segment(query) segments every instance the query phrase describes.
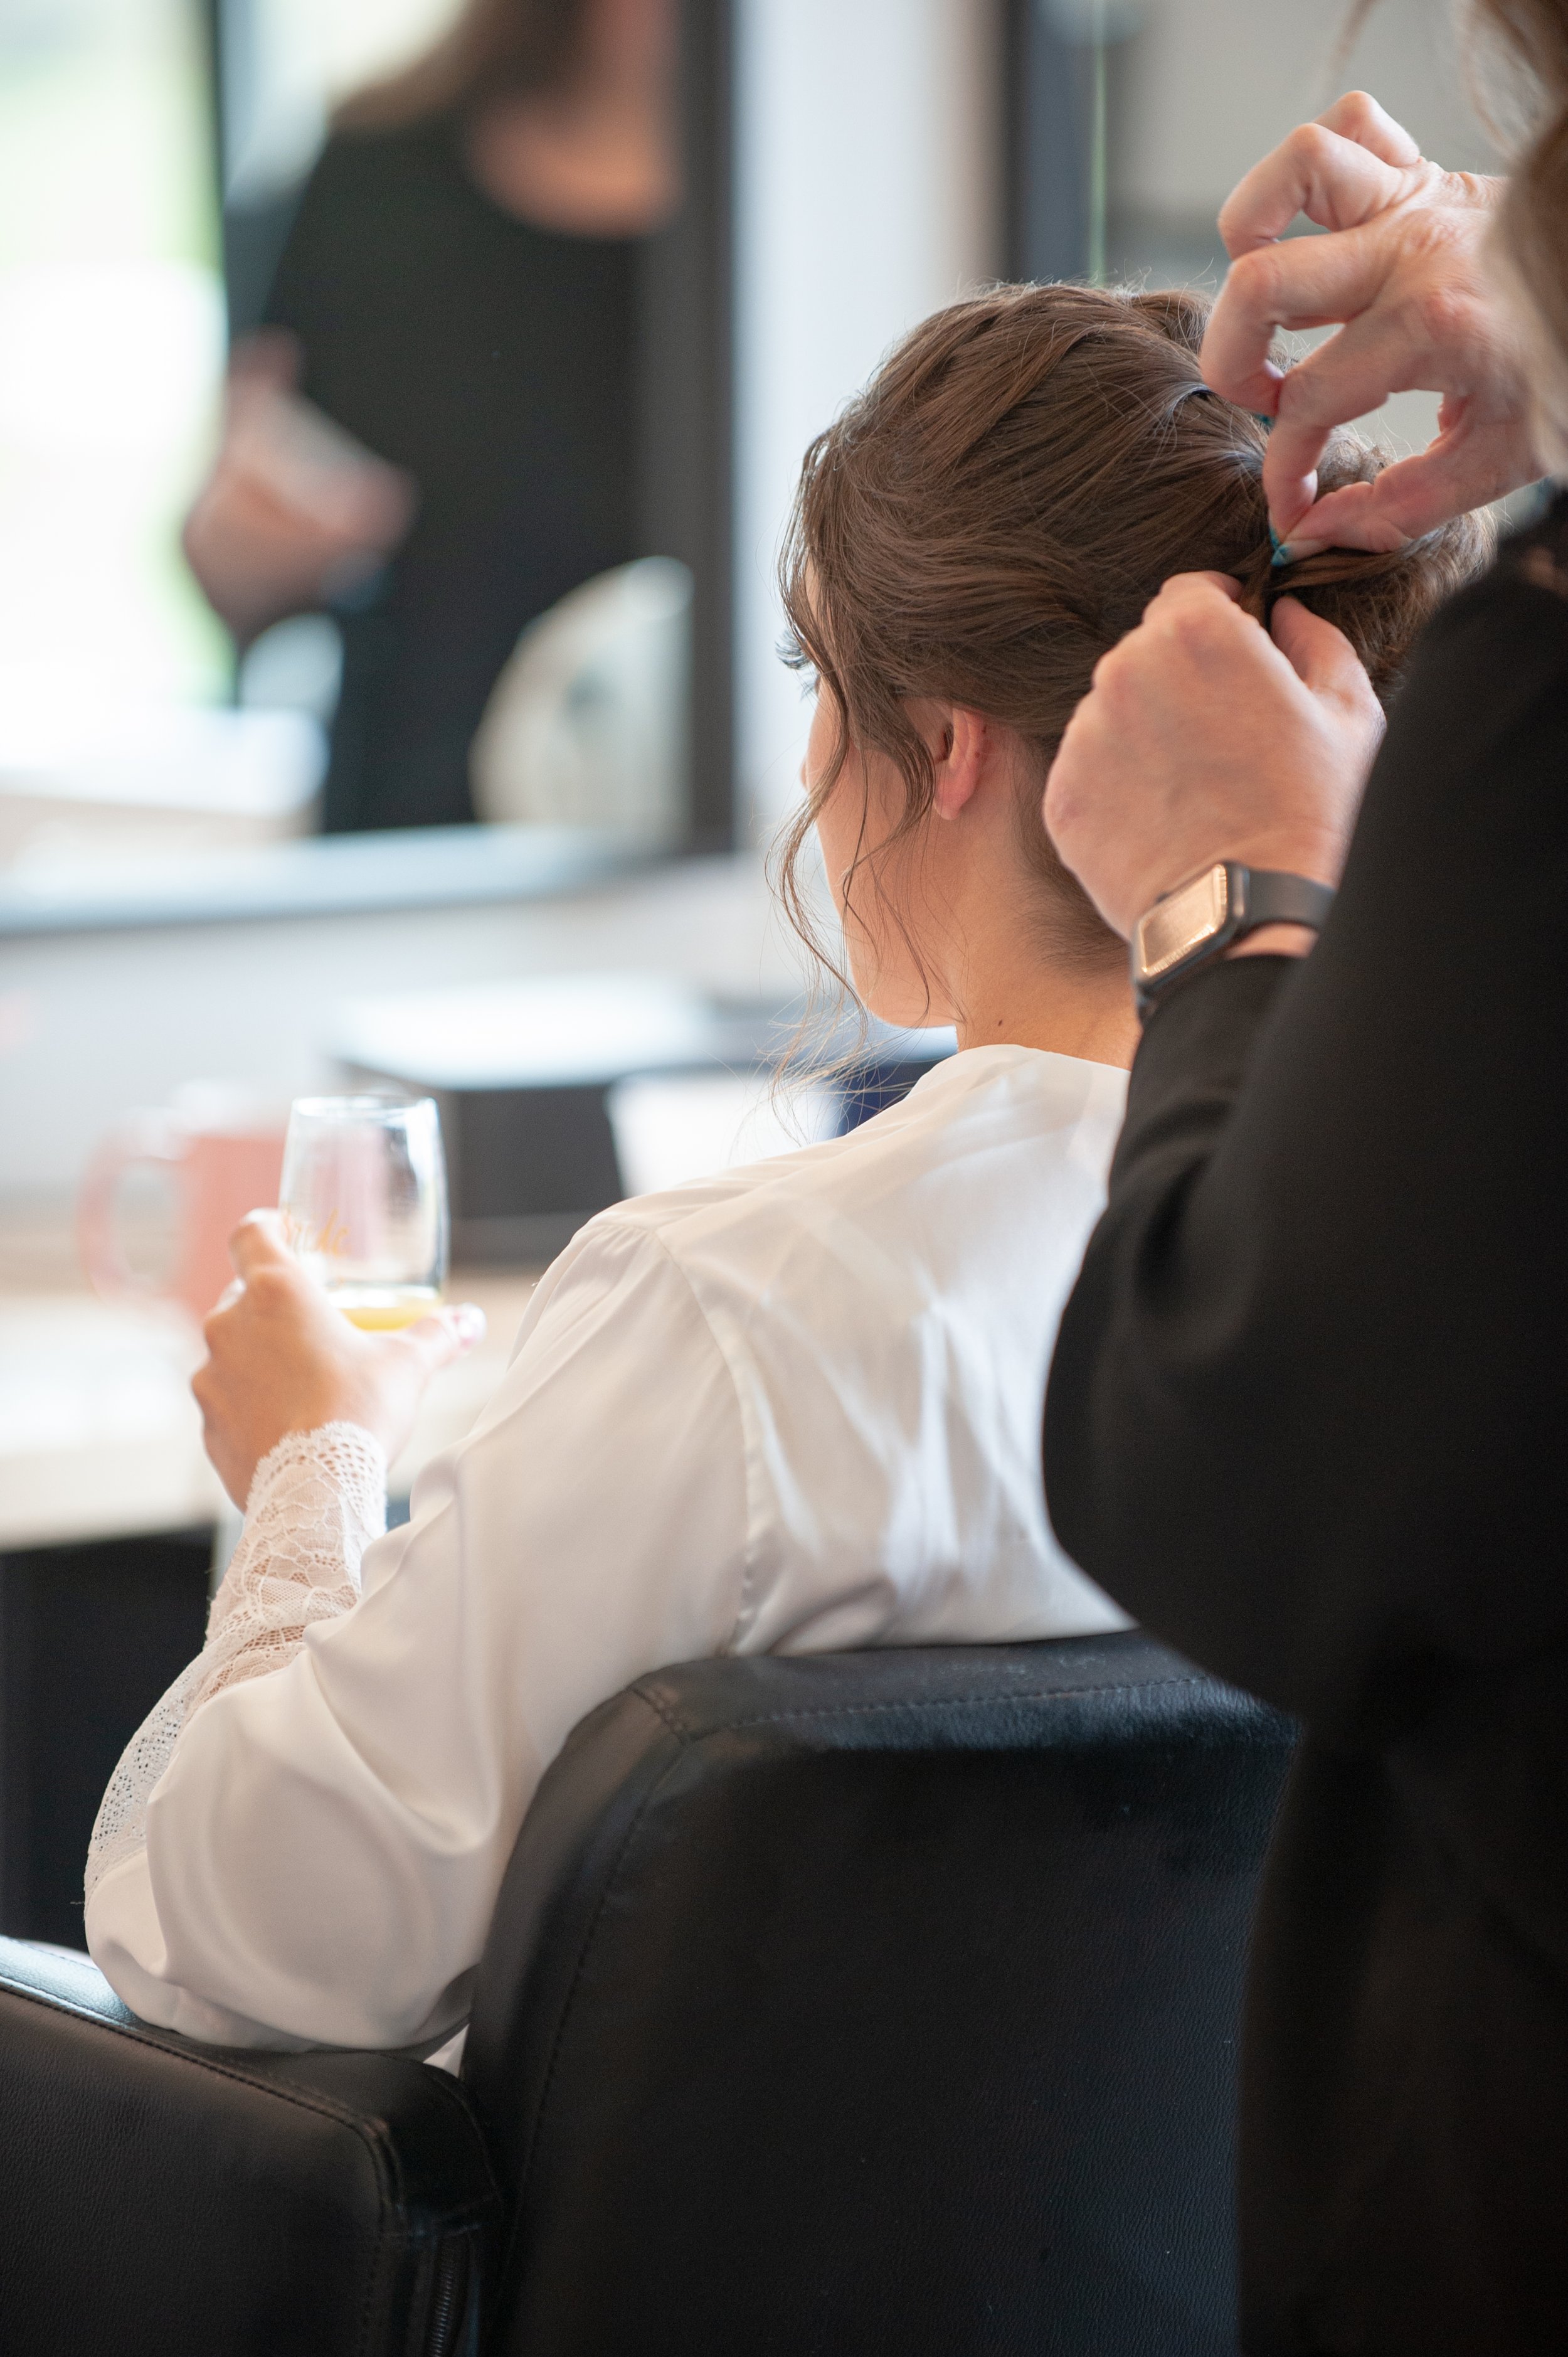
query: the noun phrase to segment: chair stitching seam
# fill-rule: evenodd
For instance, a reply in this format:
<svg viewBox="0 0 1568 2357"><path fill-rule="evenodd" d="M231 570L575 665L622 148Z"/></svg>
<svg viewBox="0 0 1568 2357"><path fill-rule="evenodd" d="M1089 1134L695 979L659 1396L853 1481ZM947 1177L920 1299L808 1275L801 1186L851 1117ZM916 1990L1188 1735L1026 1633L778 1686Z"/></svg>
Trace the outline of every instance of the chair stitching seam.
<svg viewBox="0 0 1568 2357"><path fill-rule="evenodd" d="M0 1973L0 1990L113 2032L171 2060L344 2126L359 2139L372 2158L381 2184L389 2196L396 2193L393 2177L387 2165L388 2142L382 2130L345 2106L263 2077L252 2075L183 2047L172 2048L140 2024L120 2022ZM441 2089L438 2100L448 2102L448 2092Z"/></svg>
<svg viewBox="0 0 1568 2357"><path fill-rule="evenodd" d="M1211 1681L1198 1673L1181 1677L1132 1680L1112 1684L1078 1685L1062 1688L1017 1690L1004 1695L899 1698L867 1703L824 1705L730 1718L706 1731L714 1735L742 1727L814 1718L854 1717L898 1711L919 1713L961 1708L980 1712L993 1711L1024 1702L1121 1695L1165 1687L1215 1685L1223 1692L1223 1682ZM639 1684L634 1690L677 1733L691 1740L703 1739L689 1723L679 1720Z"/></svg>
<svg viewBox="0 0 1568 2357"><path fill-rule="evenodd" d="M361 2132L365 2126L353 2113L325 2099L259 2076L252 2076L184 2047L171 2048L143 2024L121 2022L0 1972L0 1987L22 1997L115 2032L135 2042L168 2056L173 2061L242 2085Z"/></svg>
<svg viewBox="0 0 1568 2357"><path fill-rule="evenodd" d="M683 1741L689 1738L691 1730L681 1718L678 1713L668 1707L654 1695L647 1692L639 1682L633 1689L643 1703L650 1708L671 1732Z"/></svg>
<svg viewBox="0 0 1568 2357"><path fill-rule="evenodd" d="M1080 1695L1095 1696L1114 1695L1162 1687L1199 1685L1208 1683L1199 1674L1187 1676L1122 1682L1114 1684L1039 1690L974 1697L897 1698L857 1706L850 1715L868 1715L903 1710L919 1713L956 1707L992 1711L1023 1701L1063 1699ZM733 1722L737 1725L775 1723L792 1719L831 1717L844 1714L844 1706L819 1706L809 1708L760 1714L754 1719Z"/></svg>

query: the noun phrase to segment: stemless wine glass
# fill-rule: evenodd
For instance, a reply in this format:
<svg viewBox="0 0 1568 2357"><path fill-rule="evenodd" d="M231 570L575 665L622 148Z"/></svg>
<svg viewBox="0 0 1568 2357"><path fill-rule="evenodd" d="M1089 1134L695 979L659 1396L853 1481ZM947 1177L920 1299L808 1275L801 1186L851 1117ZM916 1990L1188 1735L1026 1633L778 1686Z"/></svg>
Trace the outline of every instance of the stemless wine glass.
<svg viewBox="0 0 1568 2357"><path fill-rule="evenodd" d="M279 1200L287 1239L295 1253L322 1283L334 1305L358 1327L383 1331L415 1322L439 1301L446 1272L448 1229L446 1175L437 1107L433 1100L367 1095L301 1098L291 1106Z"/></svg>

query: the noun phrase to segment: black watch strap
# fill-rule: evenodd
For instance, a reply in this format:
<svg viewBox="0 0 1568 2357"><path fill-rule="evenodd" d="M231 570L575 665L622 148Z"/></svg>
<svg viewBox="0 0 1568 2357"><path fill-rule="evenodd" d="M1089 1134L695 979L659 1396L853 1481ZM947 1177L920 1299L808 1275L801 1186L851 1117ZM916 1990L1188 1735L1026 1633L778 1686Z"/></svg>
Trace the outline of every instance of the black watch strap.
<svg viewBox="0 0 1568 2357"><path fill-rule="evenodd" d="M1305 876L1283 871L1258 871L1235 862L1222 862L1200 871L1158 900L1134 928L1130 947L1131 974L1138 1011L1145 1014L1170 985L1222 954L1234 942L1267 924L1286 922L1321 930L1334 900L1334 888Z"/></svg>
<svg viewBox="0 0 1568 2357"><path fill-rule="evenodd" d="M1246 870L1247 885L1245 917L1233 938L1274 922L1298 923L1320 931L1335 898L1334 888L1311 878L1283 871Z"/></svg>

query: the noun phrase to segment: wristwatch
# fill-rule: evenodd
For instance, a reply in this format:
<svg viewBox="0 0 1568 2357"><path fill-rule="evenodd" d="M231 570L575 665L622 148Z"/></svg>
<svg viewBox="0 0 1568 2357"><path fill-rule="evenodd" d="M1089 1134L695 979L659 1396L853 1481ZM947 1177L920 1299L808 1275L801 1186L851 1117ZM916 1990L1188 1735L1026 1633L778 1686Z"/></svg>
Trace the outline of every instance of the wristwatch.
<svg viewBox="0 0 1568 2357"><path fill-rule="evenodd" d="M1170 985L1220 954L1237 939L1266 924L1288 922L1320 930L1335 898L1333 888L1292 873L1253 870L1237 862L1220 862L1202 870L1160 898L1134 926L1130 943L1131 977L1138 1012L1144 1017Z"/></svg>

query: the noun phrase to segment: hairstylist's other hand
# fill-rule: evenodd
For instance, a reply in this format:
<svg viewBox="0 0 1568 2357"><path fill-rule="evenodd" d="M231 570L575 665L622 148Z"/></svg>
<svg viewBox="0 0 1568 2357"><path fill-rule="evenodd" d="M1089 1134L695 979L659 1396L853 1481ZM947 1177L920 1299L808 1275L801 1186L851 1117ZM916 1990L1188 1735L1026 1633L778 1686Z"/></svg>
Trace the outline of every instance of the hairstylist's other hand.
<svg viewBox="0 0 1568 2357"><path fill-rule="evenodd" d="M1414 140L1365 93L1352 92L1290 136L1240 181L1219 214L1219 230L1233 263L1205 335L1201 366L1211 387L1238 404L1275 418L1262 472L1274 531L1298 554L1328 544L1387 551L1538 477L1545 469L1534 445L1519 330L1508 309L1487 244L1504 182L1443 169L1421 157ZM1379 407L1391 393L1412 387L1440 393L1439 433L1425 451L1391 466L1373 483L1346 487L1316 501L1316 467L1330 429ZM1267 357L1275 330L1333 325L1341 331L1283 374ZM1322 238L1283 237L1299 212L1333 233Z"/></svg>
<svg viewBox="0 0 1568 2357"><path fill-rule="evenodd" d="M371 571L403 537L413 517L416 490L408 477L365 448L296 393L299 351L292 337L269 329L238 348L229 372L219 455L188 516L182 539L187 558L215 611L244 640L285 615L321 602Z"/></svg>
<svg viewBox="0 0 1568 2357"><path fill-rule="evenodd" d="M1273 612L1273 636L1237 606L1238 584L1220 574L1188 574L1168 579L1137 627L1103 658L1064 736L1046 785L1045 823L1060 855L1109 924L1125 938L1154 902L1202 867L1226 858L1337 885L1368 770L1382 736L1383 716L1362 665L1344 635L1294 598L1282 598Z"/></svg>
<svg viewBox="0 0 1568 2357"><path fill-rule="evenodd" d="M276 1213L255 1212L239 1226L230 1243L239 1280L204 1325L209 1357L194 1377L192 1386L203 1415L206 1449L232 1501L243 1509L258 1463L285 1434L343 1420L366 1427L381 1440L390 1462L406 1439L430 1377L480 1340L486 1327L482 1312L469 1305L445 1309L399 1332L377 1334L359 1331L334 1307L285 1244Z"/></svg>

